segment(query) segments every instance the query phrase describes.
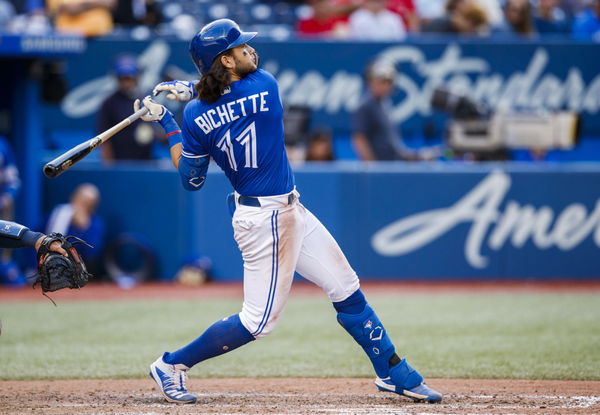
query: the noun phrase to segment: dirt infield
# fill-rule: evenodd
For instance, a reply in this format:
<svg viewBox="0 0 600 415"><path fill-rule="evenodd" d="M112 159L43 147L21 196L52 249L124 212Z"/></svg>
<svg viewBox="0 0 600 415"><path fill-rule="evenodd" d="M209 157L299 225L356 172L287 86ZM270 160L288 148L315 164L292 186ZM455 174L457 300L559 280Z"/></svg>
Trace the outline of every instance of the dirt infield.
<svg viewBox="0 0 600 415"><path fill-rule="evenodd" d="M181 406L166 403L150 378L127 380L0 381L0 415L35 414L86 414L136 415L171 414L280 414L284 415L303 414L381 415L386 414L497 414L510 415L600 414L600 381L481 380L465 379L430 379L428 384L446 394L442 404L417 404L406 398L389 393L378 392L370 379L279 378L275 379L191 379L188 385L190 391L199 395L197 404ZM145 284L126 291L110 284L92 284L84 289L57 292L53 298L59 301L158 299L242 298L241 284L210 284L198 287L154 283ZM397 283L368 283L362 286L367 293L438 293L483 291L538 292L578 291L583 292L600 291L600 282L589 282L513 283L509 282ZM0 289L0 302L23 301L48 301L37 291L28 288L19 290ZM295 284L291 294L296 296L309 295L322 295L321 290L308 284Z"/></svg>
<svg viewBox="0 0 600 415"><path fill-rule="evenodd" d="M417 404L406 398L389 393L377 392L370 379L305 379L191 379L187 389L198 394L197 404L181 406L165 402L151 379L131 380L116 380L12 381L0 382L0 414L11 415L30 413L47 414L137 414L141 415L160 414L341 414L348 415L417 414L600 414L600 382L568 381L461 380L433 379L428 383L446 394L442 404Z"/></svg>
<svg viewBox="0 0 600 415"><path fill-rule="evenodd" d="M450 292L462 293L469 292L600 292L600 280L589 280L587 281L464 281L388 282L384 281L360 283L364 292L370 294L394 294L411 293L444 294ZM155 282L142 284L129 289L119 288L116 284L104 283L92 283L80 290L62 290L50 294L55 301L124 300L167 299L190 300L208 298L243 298L243 289L241 283L213 283L197 286L188 286L177 284ZM41 293L40 289L32 289L28 287L17 289L4 288L0 286L0 303L6 302L35 301L48 301ZM291 292L291 296L314 295L323 295L322 289L307 282L295 281Z"/></svg>

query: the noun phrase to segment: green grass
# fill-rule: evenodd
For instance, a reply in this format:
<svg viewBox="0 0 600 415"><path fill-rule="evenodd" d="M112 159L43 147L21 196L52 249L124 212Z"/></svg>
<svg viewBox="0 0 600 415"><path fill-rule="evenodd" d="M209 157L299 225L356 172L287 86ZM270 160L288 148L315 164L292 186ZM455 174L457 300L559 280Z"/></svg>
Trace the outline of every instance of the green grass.
<svg viewBox="0 0 600 415"><path fill-rule="evenodd" d="M371 294L370 299L399 350L426 377L564 379L600 380L600 294L514 294L473 293L469 294L380 296ZM0 379L129 378L146 376L148 365L163 351L176 349L193 339L214 321L239 310L240 300L201 300L197 301L65 302L55 308L49 302L0 304L0 317L4 326L0 340ZM332 307L322 295L314 298L291 298L278 327L273 334L233 352L198 365L192 372L193 377L236 377L251 376L298 377L369 377L373 374L369 362L358 347L336 322Z"/></svg>

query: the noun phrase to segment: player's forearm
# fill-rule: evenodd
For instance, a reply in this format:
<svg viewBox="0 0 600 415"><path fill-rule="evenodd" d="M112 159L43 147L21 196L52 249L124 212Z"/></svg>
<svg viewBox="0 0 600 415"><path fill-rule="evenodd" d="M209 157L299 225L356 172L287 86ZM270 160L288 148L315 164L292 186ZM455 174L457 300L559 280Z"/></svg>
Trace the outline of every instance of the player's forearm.
<svg viewBox="0 0 600 415"><path fill-rule="evenodd" d="M45 235L43 233L31 231L28 228L16 223L7 221L0 220L0 248L7 248L34 247L39 239Z"/></svg>
<svg viewBox="0 0 600 415"><path fill-rule="evenodd" d="M175 168L178 169L182 153L182 145L183 144L179 143L170 147L170 154L172 162Z"/></svg>
<svg viewBox="0 0 600 415"><path fill-rule="evenodd" d="M37 243L40 239L44 237L44 233L32 231L27 229L21 239L21 245L19 246L35 247Z"/></svg>
<svg viewBox="0 0 600 415"><path fill-rule="evenodd" d="M179 126L171 113L168 110L163 117L159 122L165 131L168 142L169 143L171 159L176 170L178 167L182 152L182 143L181 130Z"/></svg>

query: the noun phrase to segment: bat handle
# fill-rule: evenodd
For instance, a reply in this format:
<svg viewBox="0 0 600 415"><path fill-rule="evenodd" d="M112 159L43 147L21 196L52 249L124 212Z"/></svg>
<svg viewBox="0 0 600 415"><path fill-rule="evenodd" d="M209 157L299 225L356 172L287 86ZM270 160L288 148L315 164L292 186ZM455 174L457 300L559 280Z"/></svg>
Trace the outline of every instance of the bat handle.
<svg viewBox="0 0 600 415"><path fill-rule="evenodd" d="M126 118L129 122L130 124L132 123L144 115L146 115L149 111L149 109L145 107L143 107L137 111Z"/></svg>
<svg viewBox="0 0 600 415"><path fill-rule="evenodd" d="M144 115L148 113L148 108L143 107L114 126L95 137L100 139L102 144L114 135L140 118Z"/></svg>

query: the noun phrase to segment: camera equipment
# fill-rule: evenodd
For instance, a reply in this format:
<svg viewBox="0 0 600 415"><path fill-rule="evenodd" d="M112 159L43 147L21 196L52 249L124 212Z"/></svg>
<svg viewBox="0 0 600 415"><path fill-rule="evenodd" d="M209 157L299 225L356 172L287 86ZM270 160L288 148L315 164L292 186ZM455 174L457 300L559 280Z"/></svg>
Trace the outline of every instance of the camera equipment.
<svg viewBox="0 0 600 415"><path fill-rule="evenodd" d="M486 117L488 114L488 110L482 105L476 103L464 96L451 93L444 89L438 88L434 90L431 101L432 108L447 113L456 119L469 119Z"/></svg>
<svg viewBox="0 0 600 415"><path fill-rule="evenodd" d="M563 149L571 149L575 144L579 134L580 120L578 114L570 111L557 111L553 112L545 111L532 112L518 111L490 111L483 105L475 102L467 97L455 94L443 89L436 89L433 94L431 102L432 108L449 114L451 118L448 129L448 144L453 148L460 151L493 151L501 149L536 149L540 150Z"/></svg>

